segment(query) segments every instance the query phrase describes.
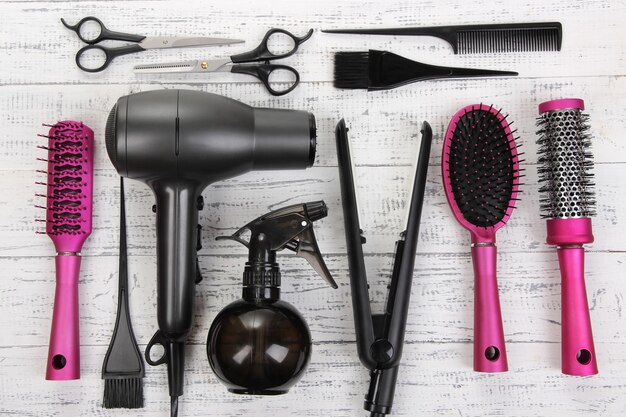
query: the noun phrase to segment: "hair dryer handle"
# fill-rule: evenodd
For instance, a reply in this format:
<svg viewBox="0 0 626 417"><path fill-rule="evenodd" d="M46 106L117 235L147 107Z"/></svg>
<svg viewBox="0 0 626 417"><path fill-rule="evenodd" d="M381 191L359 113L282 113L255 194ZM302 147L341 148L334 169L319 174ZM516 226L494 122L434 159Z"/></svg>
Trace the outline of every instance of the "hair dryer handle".
<svg viewBox="0 0 626 417"><path fill-rule="evenodd" d="M497 250L495 246L474 246L471 250L475 277L474 322L474 370L481 372L506 372L508 368L497 282L496 271Z"/></svg>
<svg viewBox="0 0 626 417"><path fill-rule="evenodd" d="M557 250L562 278L562 370L563 374L584 376L598 374L597 365L584 278L584 248L561 248Z"/></svg>
<svg viewBox="0 0 626 417"><path fill-rule="evenodd" d="M154 185L156 200L157 266L157 313L159 328L165 337L170 341L184 341L190 333L192 327L194 307L197 251L196 253L198 214L197 201L199 185L192 183L188 183L178 181L171 183L159 183Z"/></svg>
<svg viewBox="0 0 626 417"><path fill-rule="evenodd" d="M80 378L80 363L78 286L81 256L57 255L55 259L56 267L56 284L55 297L46 376L46 380L71 380Z"/></svg>

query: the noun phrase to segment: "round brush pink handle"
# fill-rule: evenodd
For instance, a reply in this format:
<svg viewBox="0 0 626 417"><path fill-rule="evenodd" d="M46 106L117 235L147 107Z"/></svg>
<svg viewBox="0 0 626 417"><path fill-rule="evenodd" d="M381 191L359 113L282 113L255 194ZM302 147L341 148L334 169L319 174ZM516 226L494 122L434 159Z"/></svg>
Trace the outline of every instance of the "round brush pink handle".
<svg viewBox="0 0 626 417"><path fill-rule="evenodd" d="M47 366L46 380L71 380L80 378L79 331L78 290L78 283L81 257L73 255L60 255L55 257L56 269L56 288Z"/></svg>
<svg viewBox="0 0 626 417"><path fill-rule="evenodd" d="M495 245L473 246L471 250L473 263L475 281L474 296L474 370L481 372L508 372L508 367L501 314L496 273L496 267L497 251Z"/></svg>
<svg viewBox="0 0 626 417"><path fill-rule="evenodd" d="M563 374L583 376L598 374L596 358L584 278L584 248L559 248L557 252L560 266L562 282L562 370Z"/></svg>

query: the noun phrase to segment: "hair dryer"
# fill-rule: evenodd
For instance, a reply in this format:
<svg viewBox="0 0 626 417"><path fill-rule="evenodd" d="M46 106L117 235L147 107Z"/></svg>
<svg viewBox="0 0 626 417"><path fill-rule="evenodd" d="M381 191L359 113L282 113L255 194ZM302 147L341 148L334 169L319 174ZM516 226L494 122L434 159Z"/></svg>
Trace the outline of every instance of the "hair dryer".
<svg viewBox="0 0 626 417"><path fill-rule="evenodd" d="M183 393L184 343L192 330L196 276L198 229L198 212L201 208L201 193L209 184L254 170L291 169L304 169L313 165L316 147L315 117L308 112L291 110L254 108L232 99L209 93L183 90L158 90L129 95L120 98L110 113L106 128L106 148L111 161L120 175L146 183L154 192L156 199L157 265L157 312L159 329L146 348L146 361L152 365L167 364L169 389L173 415L177 414L178 398ZM156 361L149 356L153 345L163 345L164 355Z"/></svg>

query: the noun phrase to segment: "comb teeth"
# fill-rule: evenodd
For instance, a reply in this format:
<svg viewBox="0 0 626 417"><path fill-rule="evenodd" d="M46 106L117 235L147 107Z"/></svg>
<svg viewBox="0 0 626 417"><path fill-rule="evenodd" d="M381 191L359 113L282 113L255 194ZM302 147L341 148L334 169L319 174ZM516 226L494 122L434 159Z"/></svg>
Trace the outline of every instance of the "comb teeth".
<svg viewBox="0 0 626 417"><path fill-rule="evenodd" d="M546 218L577 218L594 216L596 205L592 170L593 164L593 156L590 151L591 143L591 137L588 132L588 116L582 113L581 109L576 108L552 110L542 113L537 120L538 132L538 173L541 186L539 190L541 195L540 203L541 217Z"/></svg>
<svg viewBox="0 0 626 417"><path fill-rule="evenodd" d="M509 52L542 51L559 51L561 47L561 37L560 28L556 27L550 28L508 28L481 30L458 31L457 37L458 53L463 54L496 53Z"/></svg>
<svg viewBox="0 0 626 417"><path fill-rule="evenodd" d="M51 125L43 124L51 128L48 135L39 135L48 139L47 146L38 145L39 148L47 151L47 158L36 158L47 163L47 170L37 170L46 176L46 181L39 181L35 184L46 185L46 192L37 192L37 197L46 197L46 206L35 206L46 209L46 218L36 221L46 223L46 232L54 241L57 251L79 252L84 240L91 232L92 187L93 165L93 132L80 122L65 121Z"/></svg>
<svg viewBox="0 0 626 417"><path fill-rule="evenodd" d="M368 89L369 85L369 76L370 56L369 52L337 52L334 58L334 87L345 89Z"/></svg>
<svg viewBox="0 0 626 417"><path fill-rule="evenodd" d="M486 228L495 226L499 223L504 223L510 215L516 200L515 195L518 191L520 174L518 167L519 161L514 137L505 116L491 106L480 105L467 107L459 117L448 142L448 149L444 149L448 157L448 162L446 175L449 179L450 188L457 206L464 218L473 225Z"/></svg>

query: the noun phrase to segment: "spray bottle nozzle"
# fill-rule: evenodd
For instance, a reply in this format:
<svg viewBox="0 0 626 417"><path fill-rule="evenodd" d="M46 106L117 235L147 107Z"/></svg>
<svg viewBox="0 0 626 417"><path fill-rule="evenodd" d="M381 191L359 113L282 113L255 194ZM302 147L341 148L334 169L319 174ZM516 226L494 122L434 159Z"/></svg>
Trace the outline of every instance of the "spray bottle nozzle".
<svg viewBox="0 0 626 417"><path fill-rule="evenodd" d="M312 223L327 216L328 211L325 201L319 201L293 205L276 210L259 217L238 230L232 236L220 236L217 240L228 239L241 243L249 249L249 259L246 265L246 281L263 286L267 285L276 286L280 285L280 276L275 259L276 252L285 249L289 249L308 261L315 271L334 288L338 287L331 275L321 255L313 229ZM274 278L270 284L263 278L268 276L267 269L275 269ZM251 233L248 242L242 237L247 230Z"/></svg>

